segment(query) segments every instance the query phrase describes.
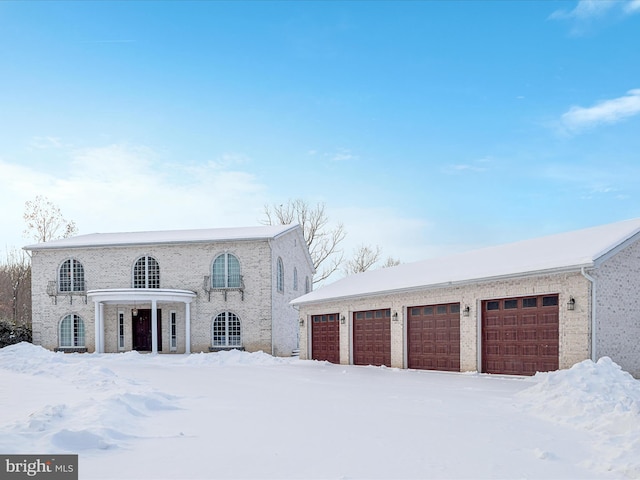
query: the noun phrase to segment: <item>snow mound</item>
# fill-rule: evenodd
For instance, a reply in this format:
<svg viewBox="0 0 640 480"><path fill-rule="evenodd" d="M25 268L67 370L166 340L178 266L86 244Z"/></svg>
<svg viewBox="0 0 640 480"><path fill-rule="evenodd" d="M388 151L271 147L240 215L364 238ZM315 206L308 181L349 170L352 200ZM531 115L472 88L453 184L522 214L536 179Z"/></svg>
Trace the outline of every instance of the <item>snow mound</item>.
<svg viewBox="0 0 640 480"><path fill-rule="evenodd" d="M175 404L175 397L157 392L129 393L114 394L100 399L90 398L75 404L48 405L33 413L27 418L16 422L0 429L0 450L8 452L19 452L31 450L42 451L74 452L101 449L113 449L122 447L129 440L141 438L139 433L141 424L147 417L151 417L158 411L179 409Z"/></svg>
<svg viewBox="0 0 640 480"><path fill-rule="evenodd" d="M608 462L594 467L604 471L616 470L632 478L640 478L640 458L637 454L640 450L640 382L624 371L608 357L602 357L596 362L586 360L575 365L571 369L536 374L532 379L536 384L517 394L524 408L540 417L580 429L592 431L601 434L602 442L601 448L606 451Z"/></svg>
<svg viewBox="0 0 640 480"><path fill-rule="evenodd" d="M52 451L76 453L80 451L114 449L124 446L127 442L141 437L139 432L144 431L143 424L152 422L159 412L179 409L178 397L156 390L127 378L122 378L104 365L111 357L106 355L57 353L26 343L0 348L0 369L20 374L26 378L41 377L53 378L77 400L59 404L45 404L10 424L0 426L0 451L11 453L35 453ZM32 395L46 395L47 391L39 392L32 391ZM137 357L128 357L135 363L142 363Z"/></svg>
<svg viewBox="0 0 640 480"><path fill-rule="evenodd" d="M185 357L184 364L195 365L230 366L235 365L260 365L264 366L279 365L295 362L298 359L291 357L292 358L275 357L262 351L254 352L249 352L237 350L224 351L209 353L196 353Z"/></svg>

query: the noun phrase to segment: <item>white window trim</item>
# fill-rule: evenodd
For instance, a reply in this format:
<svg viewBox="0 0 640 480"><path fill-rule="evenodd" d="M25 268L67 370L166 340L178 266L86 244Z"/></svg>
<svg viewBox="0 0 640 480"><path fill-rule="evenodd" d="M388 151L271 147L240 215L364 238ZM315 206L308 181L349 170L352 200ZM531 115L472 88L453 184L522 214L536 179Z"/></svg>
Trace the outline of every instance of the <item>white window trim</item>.
<svg viewBox="0 0 640 480"><path fill-rule="evenodd" d="M215 256L211 265L211 288L219 289L223 289L242 288L242 266L239 257L235 254L231 252L224 252ZM238 264L238 270L239 282L238 286L229 286L229 257L232 256ZM224 270L224 286L215 286L215 281L214 268L216 260L221 257L225 258L223 262Z"/></svg>
<svg viewBox="0 0 640 480"><path fill-rule="evenodd" d="M170 351L177 351L177 313L175 310L171 310L169 314L169 333L170 347Z"/></svg>
<svg viewBox="0 0 640 480"><path fill-rule="evenodd" d="M86 348L86 330L85 326L84 321L80 315L76 314L68 314L63 317L60 321L58 327L58 344L60 348ZM77 316L78 321L82 323L83 329L84 342L82 344L74 345L64 345L62 342L63 337L62 332L62 325L64 320L69 317L71 317L71 323L72 321L71 330L71 342L75 344L74 326L75 319Z"/></svg>
<svg viewBox="0 0 640 480"><path fill-rule="evenodd" d="M159 289L161 284L160 271L160 266L158 260L153 255L149 254L144 254L137 257L133 263L131 275L132 283L131 282L132 288L146 289L155 288L157 287L150 287L149 276L149 259L151 258L155 261L157 265L158 277L158 287ZM136 264L143 258L145 258L144 281L144 287L136 287Z"/></svg>
<svg viewBox="0 0 640 480"><path fill-rule="evenodd" d="M279 293L284 293L285 287L285 279L284 264L282 258L278 257L277 261L276 270L276 288Z"/></svg>
<svg viewBox="0 0 640 480"><path fill-rule="evenodd" d="M212 320L211 325L211 344L213 348L241 348L243 344L243 332L242 323L239 316L233 312L229 311L224 311L215 315ZM215 333L215 324L216 320L220 315L224 315L225 325L225 341L224 345L216 345L214 341ZM229 328L229 319L230 315L234 315L237 320L238 320L240 328L239 343L232 345L229 342L230 335Z"/></svg>
<svg viewBox="0 0 640 480"><path fill-rule="evenodd" d="M118 337L117 339L118 351L125 351L126 340L125 323L124 311L119 309L118 314Z"/></svg>
<svg viewBox="0 0 640 480"><path fill-rule="evenodd" d="M85 271L83 263L73 257L70 257L61 262L58 268L57 282L58 284L58 292L65 295L84 293L86 290L86 284ZM62 284L61 280L62 270L63 266L69 261L69 274L70 272L69 284L70 290L62 290L61 288ZM75 276L76 270L76 264L79 265L82 271L82 289L76 289L76 280Z"/></svg>

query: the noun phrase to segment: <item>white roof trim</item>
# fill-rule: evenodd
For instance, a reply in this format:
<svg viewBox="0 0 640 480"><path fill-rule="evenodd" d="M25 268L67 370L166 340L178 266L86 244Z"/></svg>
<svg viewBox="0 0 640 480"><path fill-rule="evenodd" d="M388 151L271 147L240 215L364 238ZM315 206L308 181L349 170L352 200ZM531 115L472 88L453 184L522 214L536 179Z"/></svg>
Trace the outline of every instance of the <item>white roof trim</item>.
<svg viewBox="0 0 640 480"><path fill-rule="evenodd" d="M491 280L572 271L595 267L608 258L610 253L640 238L640 218L626 221L471 251L447 257L437 258L380 269L349 276L293 300L291 304L296 305L320 303L341 299L377 295Z"/></svg>
<svg viewBox="0 0 640 480"><path fill-rule="evenodd" d="M191 303L196 297L196 293L188 290L168 289L151 289L129 288L122 288L118 289L107 289L91 290L87 292L88 299L95 302L125 304L149 302L153 300L164 302L174 302Z"/></svg>
<svg viewBox="0 0 640 480"><path fill-rule="evenodd" d="M76 236L68 238L30 245L22 247L26 250L37 250L94 247L118 247L140 245L203 243L231 241L241 241L264 240L276 238L288 232L301 228L296 224L291 225L284 225L245 227L158 231L127 232L113 233L96 233Z"/></svg>

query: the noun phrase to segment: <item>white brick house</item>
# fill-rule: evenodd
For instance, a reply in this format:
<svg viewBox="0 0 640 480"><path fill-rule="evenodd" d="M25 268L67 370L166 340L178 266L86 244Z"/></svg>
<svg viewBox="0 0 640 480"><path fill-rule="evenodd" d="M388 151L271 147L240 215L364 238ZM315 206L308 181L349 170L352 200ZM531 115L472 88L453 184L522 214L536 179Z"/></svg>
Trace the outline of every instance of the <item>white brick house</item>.
<svg viewBox="0 0 640 480"><path fill-rule="evenodd" d="M608 356L636 377L640 377L640 218L602 226L367 272L345 278L296 299L291 303L300 310L301 358L312 358L347 364L370 364L409 368L513 374L529 374L569 367L585 359Z"/></svg>
<svg viewBox="0 0 640 480"><path fill-rule="evenodd" d="M168 353L185 353L235 348L256 351L260 350L280 356L289 356L298 346L298 315L289 302L310 290L314 269L299 225L288 225L177 231L91 234L26 246L32 253L33 343L62 351L114 352L135 350Z"/></svg>

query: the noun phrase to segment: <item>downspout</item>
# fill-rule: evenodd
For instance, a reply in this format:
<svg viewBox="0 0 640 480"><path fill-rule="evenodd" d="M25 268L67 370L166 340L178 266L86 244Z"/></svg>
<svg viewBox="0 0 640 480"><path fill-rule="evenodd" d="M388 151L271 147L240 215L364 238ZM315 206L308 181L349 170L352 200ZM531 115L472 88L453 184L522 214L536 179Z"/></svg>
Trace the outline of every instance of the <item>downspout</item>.
<svg viewBox="0 0 640 480"><path fill-rule="evenodd" d="M273 250L272 239L267 240L271 254L270 277L271 295L270 318L271 326L270 330L271 338L271 355L274 356L274 336L273 332L274 326L274 307L275 303L274 290L274 277L273 272L274 274L273 265L274 267L273 258Z"/></svg>
<svg viewBox="0 0 640 480"><path fill-rule="evenodd" d="M581 269L581 273L591 284L591 304L592 302L591 309L591 360L595 362L597 361L596 348L596 283L595 278L586 273L585 269L583 266Z"/></svg>

